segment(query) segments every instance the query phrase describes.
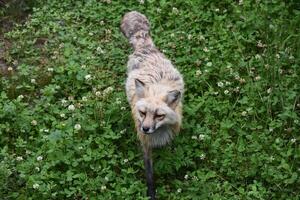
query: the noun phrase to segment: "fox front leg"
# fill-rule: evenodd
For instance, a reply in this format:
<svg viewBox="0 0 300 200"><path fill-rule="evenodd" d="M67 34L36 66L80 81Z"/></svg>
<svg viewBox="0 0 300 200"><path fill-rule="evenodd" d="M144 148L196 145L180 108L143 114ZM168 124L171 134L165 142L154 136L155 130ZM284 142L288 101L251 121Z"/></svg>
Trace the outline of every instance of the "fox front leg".
<svg viewBox="0 0 300 200"><path fill-rule="evenodd" d="M143 148L144 152L144 163L146 175L147 189L147 196L151 197L150 198L150 200L155 200L155 191L153 175L153 171L152 156L152 149L149 147L145 148L145 147Z"/></svg>

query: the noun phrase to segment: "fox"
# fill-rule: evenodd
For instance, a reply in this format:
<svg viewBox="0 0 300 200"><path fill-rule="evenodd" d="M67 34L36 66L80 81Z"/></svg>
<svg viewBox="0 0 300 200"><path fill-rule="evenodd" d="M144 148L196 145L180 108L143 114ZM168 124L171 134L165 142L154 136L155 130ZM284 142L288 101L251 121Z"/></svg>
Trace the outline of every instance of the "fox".
<svg viewBox="0 0 300 200"><path fill-rule="evenodd" d="M150 23L146 16L136 11L132 11L125 14L121 21L120 30L128 40L134 51L128 58L127 67L126 91L127 99L130 105L133 119L135 126L138 138L142 146L144 163L146 176L147 190L147 195L151 200L155 200L155 191L153 175L152 149L169 144L175 136L179 133L182 119L182 102L184 90L184 84L183 77L170 61L154 44L150 32Z"/></svg>

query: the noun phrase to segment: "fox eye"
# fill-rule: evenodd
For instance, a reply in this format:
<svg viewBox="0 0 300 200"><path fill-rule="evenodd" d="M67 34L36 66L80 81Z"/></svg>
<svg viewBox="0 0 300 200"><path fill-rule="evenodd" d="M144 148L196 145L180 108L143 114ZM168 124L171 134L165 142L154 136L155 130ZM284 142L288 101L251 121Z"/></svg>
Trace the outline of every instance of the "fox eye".
<svg viewBox="0 0 300 200"><path fill-rule="evenodd" d="M158 114L154 117L159 120L163 120L165 118L165 114Z"/></svg>
<svg viewBox="0 0 300 200"><path fill-rule="evenodd" d="M140 116L143 117L146 115L146 112L142 111L139 111Z"/></svg>

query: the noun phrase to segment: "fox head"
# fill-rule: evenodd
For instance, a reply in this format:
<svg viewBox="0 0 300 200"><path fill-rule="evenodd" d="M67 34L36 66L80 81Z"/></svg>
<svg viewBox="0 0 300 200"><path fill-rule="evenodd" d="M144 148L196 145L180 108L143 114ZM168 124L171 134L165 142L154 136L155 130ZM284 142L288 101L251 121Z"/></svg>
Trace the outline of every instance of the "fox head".
<svg viewBox="0 0 300 200"><path fill-rule="evenodd" d="M176 105L180 102L181 94L180 90L172 90L171 88L164 85L158 84L150 86L147 86L141 81L137 79L135 81L136 90L135 92L138 99L135 105L135 112L136 118L139 123L138 129L139 127L142 133L149 134L153 133L161 127L175 124L178 120L178 116L175 111Z"/></svg>

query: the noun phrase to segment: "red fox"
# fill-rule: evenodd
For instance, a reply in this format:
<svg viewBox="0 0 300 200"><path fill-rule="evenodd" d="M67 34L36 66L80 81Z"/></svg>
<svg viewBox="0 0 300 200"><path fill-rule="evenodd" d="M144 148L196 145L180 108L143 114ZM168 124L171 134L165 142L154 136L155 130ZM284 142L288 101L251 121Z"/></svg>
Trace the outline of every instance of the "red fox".
<svg viewBox="0 0 300 200"><path fill-rule="evenodd" d="M179 130L181 125L182 111L182 101L184 89L184 83L181 74L176 70L172 64L155 46L150 35L150 24L147 18L143 14L133 11L125 14L121 22L121 30L135 50L130 56L127 65L127 69L126 92L128 101L131 107L132 113L136 128L138 137L141 143L143 149L146 174L147 188L147 194L151 200L155 200L155 191L153 178L152 155L152 148L156 147L160 147L170 142Z"/></svg>

